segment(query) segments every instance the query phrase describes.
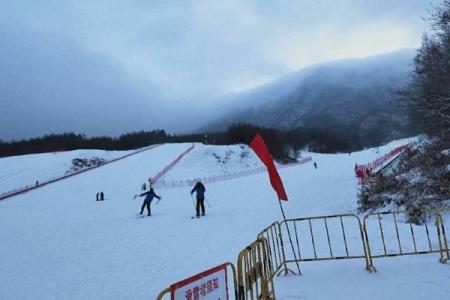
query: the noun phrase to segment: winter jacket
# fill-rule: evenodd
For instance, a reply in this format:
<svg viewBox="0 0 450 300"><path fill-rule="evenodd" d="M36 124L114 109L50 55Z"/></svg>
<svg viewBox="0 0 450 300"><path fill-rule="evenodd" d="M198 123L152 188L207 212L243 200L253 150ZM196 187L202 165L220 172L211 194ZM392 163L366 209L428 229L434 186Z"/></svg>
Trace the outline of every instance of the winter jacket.
<svg viewBox="0 0 450 300"><path fill-rule="evenodd" d="M196 195L197 199L204 199L204 195L206 190L204 186L201 182L197 182L193 189L191 190L191 194L195 192L196 192Z"/></svg>
<svg viewBox="0 0 450 300"><path fill-rule="evenodd" d="M143 193L139 195L140 197L145 195L146 196L144 200L144 202L151 202L153 199L155 197L159 199L160 199L160 196L156 195L153 189L152 188L147 192Z"/></svg>

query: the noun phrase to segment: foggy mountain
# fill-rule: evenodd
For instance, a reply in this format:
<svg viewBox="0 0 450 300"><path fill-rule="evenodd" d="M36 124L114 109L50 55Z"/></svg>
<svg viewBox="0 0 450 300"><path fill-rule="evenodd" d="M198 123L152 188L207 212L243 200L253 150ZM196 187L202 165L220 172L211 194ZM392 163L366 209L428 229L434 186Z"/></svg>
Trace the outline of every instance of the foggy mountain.
<svg viewBox="0 0 450 300"><path fill-rule="evenodd" d="M404 87L408 81L413 67L413 58L416 50L406 49L369 58L344 60L316 65L291 74L276 81L249 91L233 96L224 115L208 125L203 129L212 130L222 130L232 123L241 122L251 123L255 125L285 129L301 127L332 129L361 140L366 144L388 141L392 139L406 136L411 132L408 118L405 111L401 109L395 99L397 90Z"/></svg>

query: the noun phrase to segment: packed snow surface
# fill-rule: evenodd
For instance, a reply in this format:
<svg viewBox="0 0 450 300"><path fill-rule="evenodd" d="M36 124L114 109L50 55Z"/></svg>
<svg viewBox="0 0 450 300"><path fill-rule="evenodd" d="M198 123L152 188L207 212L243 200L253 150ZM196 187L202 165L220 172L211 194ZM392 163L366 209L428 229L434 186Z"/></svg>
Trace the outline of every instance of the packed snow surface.
<svg viewBox="0 0 450 300"><path fill-rule="evenodd" d="M0 202L0 299L155 299L159 292L172 283L227 261L235 263L239 252L256 238L259 232L274 221L281 219L278 202L265 173L206 185L206 196L210 205L204 218L191 219L195 213L189 187L155 191L163 197L157 206L153 201L151 218L138 215L143 198L133 199L147 179L156 174L190 146L190 144L167 144L128 158ZM371 275L364 270L364 260L354 260L300 264L304 275L275 279L277 299L379 299L383 298L400 299L447 298L450 294L450 267L437 263L437 254L418 257L390 258L375 260L379 272ZM279 170L290 200L283 204L288 217L298 217L355 212L358 187L354 174L354 165L368 162L410 140L400 140L381 147L360 152L332 155L308 153L318 165L316 170L311 163ZM195 148L163 178L189 179L262 166L253 152L242 146L208 146L196 144ZM14 174L26 165L29 173L52 169L61 154L50 154L48 159L37 163L34 156L20 157L21 163L8 163L8 170L4 174ZM104 192L106 200L97 202L94 197L99 190ZM21 176L15 178L15 184L22 185L29 179ZM0 159L0 165L5 166L4 161L11 158Z"/></svg>
<svg viewBox="0 0 450 300"><path fill-rule="evenodd" d="M50 153L25 155L8 157L0 159L0 193L28 186L34 186L36 181L42 182L46 180L65 175L73 165L72 160L77 158L82 159L88 159L99 158L107 161L130 153L132 151L114 151L92 150L76 150L72 151L56 152Z"/></svg>

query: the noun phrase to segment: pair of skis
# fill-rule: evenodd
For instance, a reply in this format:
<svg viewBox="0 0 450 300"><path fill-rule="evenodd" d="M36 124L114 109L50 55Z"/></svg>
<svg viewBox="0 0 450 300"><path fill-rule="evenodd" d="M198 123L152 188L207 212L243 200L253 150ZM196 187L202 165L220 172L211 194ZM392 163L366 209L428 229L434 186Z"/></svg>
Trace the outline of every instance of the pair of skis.
<svg viewBox="0 0 450 300"><path fill-rule="evenodd" d="M191 198L193 202L194 209L195 211L197 210L196 207L196 203L192 194L191 193ZM206 203L207 203L208 208L211 208L211 206L209 202L206 197L204 198ZM200 218L200 217L204 217L204 214L203 216L199 216L195 215L196 216L191 216L191 219Z"/></svg>
<svg viewBox="0 0 450 300"><path fill-rule="evenodd" d="M196 210L196 204L193 196L191 193L191 197L193 202L194 210ZM206 205L207 203L208 208L211 208L211 206L209 202L205 196ZM198 216L194 215L196 216L191 216L191 219L200 218L200 216ZM156 205L158 205L162 197L158 198L158 199L156 203ZM136 199L138 197L137 193L136 195L134 195L132 199ZM143 217L142 215L141 217Z"/></svg>

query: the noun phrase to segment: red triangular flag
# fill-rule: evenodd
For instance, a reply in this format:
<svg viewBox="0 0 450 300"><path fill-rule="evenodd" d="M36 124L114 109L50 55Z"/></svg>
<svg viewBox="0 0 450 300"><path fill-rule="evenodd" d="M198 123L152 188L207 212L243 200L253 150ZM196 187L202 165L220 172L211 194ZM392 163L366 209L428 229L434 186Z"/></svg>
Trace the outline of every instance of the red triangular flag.
<svg viewBox="0 0 450 300"><path fill-rule="evenodd" d="M267 168L269 175L271 184L277 194L279 199L287 201L288 199L283 184L275 166L271 155L264 141L258 132L250 144L250 146Z"/></svg>

